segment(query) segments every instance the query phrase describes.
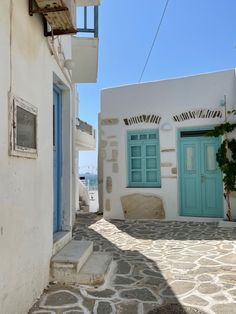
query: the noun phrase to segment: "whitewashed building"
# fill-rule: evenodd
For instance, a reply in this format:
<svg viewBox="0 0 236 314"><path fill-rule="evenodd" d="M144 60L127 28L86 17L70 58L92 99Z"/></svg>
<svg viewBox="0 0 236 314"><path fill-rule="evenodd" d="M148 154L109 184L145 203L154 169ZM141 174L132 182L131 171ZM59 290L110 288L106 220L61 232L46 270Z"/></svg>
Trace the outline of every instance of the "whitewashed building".
<svg viewBox="0 0 236 314"><path fill-rule="evenodd" d="M98 36L97 31L97 6L100 1L74 0L57 0L53 1L43 0L2 0L0 11L0 104L1 108L0 127L0 282L0 312L4 314L25 314L48 283L50 260L53 254L71 239L72 227L78 196L76 192L77 170L77 150L95 148L94 132L81 131L77 118L76 83L95 82L97 75ZM94 13L94 27L89 29L86 24L81 26L76 19L76 11L79 6L86 13L91 9L86 6L91 6ZM92 36L75 37L78 32L91 32Z"/></svg>
<svg viewBox="0 0 236 314"><path fill-rule="evenodd" d="M182 216L186 217L224 218L224 206L222 176L216 162L215 155L221 139L203 136L205 132L213 128L213 126L224 122L224 108L220 107L225 94L226 96L228 110L236 107L236 84L235 69L224 71L187 77L109 88L102 91L101 98L100 130L99 143L99 166L100 198L105 218L114 218L118 219L131 218L138 218L183 219ZM232 201L234 218L236 215L236 199L234 194Z"/></svg>

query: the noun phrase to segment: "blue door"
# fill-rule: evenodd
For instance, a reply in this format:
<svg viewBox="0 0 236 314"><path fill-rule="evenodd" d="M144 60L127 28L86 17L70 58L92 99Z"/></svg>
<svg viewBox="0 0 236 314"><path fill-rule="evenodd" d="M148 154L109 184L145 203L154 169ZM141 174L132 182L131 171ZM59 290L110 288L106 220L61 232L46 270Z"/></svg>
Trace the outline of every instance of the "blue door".
<svg viewBox="0 0 236 314"><path fill-rule="evenodd" d="M181 214L185 216L219 217L223 217L223 195L222 176L216 161L216 153L220 144L220 139L211 137L199 136L200 132L198 130L197 133L191 132L181 132L183 136L180 136L180 176L181 208Z"/></svg>
<svg viewBox="0 0 236 314"><path fill-rule="evenodd" d="M60 230L60 224L61 220L60 216L61 210L61 173L62 175L61 166L62 159L61 146L61 129L62 125L61 120L61 110L62 112L61 103L61 92L58 88L54 87L53 92L53 195L53 202L54 200L53 209L53 231L54 233Z"/></svg>

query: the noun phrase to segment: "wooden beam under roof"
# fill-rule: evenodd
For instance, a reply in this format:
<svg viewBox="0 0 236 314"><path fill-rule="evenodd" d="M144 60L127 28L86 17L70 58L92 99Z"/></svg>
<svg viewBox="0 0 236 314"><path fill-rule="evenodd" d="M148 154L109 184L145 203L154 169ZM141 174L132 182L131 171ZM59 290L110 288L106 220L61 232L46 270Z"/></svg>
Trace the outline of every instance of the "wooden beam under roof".
<svg viewBox="0 0 236 314"><path fill-rule="evenodd" d="M74 1L75 0L29 0L29 12L31 16L35 13L41 13L44 17L49 25L50 25L51 31L46 33L49 35L53 34L58 35L68 34L72 34L77 32L75 25L75 21L74 14L75 16L74 8L75 10Z"/></svg>

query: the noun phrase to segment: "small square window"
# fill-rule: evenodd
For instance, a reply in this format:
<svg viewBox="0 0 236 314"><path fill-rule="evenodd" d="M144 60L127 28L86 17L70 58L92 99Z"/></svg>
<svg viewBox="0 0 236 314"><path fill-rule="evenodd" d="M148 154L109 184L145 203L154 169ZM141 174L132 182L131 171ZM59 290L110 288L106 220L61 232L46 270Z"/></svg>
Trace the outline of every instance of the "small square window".
<svg viewBox="0 0 236 314"><path fill-rule="evenodd" d="M37 158L37 108L23 100L18 97L12 95L10 99L10 155L31 158Z"/></svg>

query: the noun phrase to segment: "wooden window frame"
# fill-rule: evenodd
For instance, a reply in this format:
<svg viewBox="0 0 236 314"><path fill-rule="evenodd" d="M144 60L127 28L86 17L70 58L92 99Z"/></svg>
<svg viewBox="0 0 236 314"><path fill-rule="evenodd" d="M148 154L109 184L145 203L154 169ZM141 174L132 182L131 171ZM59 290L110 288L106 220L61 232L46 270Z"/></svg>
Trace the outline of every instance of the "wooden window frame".
<svg viewBox="0 0 236 314"><path fill-rule="evenodd" d="M38 129L37 131L38 125L38 110L36 107L22 99L21 98L14 95L10 95L9 100L9 155L12 156L31 158L35 159L38 155L38 141L37 137ZM17 107L21 108L26 111L34 115L35 115L35 138L36 148L31 148L18 145L17 144Z"/></svg>
<svg viewBox="0 0 236 314"><path fill-rule="evenodd" d="M159 129L144 129L142 130L133 130L127 131L127 157L128 179L128 188L161 188L161 173L160 156L160 152ZM156 153L154 158L156 159L157 168L156 173L157 171L157 180L154 182L148 182L146 179L146 171L147 173L146 163L147 157L144 151L146 151L147 144L151 144L156 146ZM133 182L131 174L132 170L131 163L132 158L131 157L131 150L132 144L140 145L141 149L141 163L142 181L137 182ZM156 134L156 139L149 139L149 134ZM138 135L138 140L132 140L131 137ZM146 134L148 139L140 139L140 137L145 137Z"/></svg>

